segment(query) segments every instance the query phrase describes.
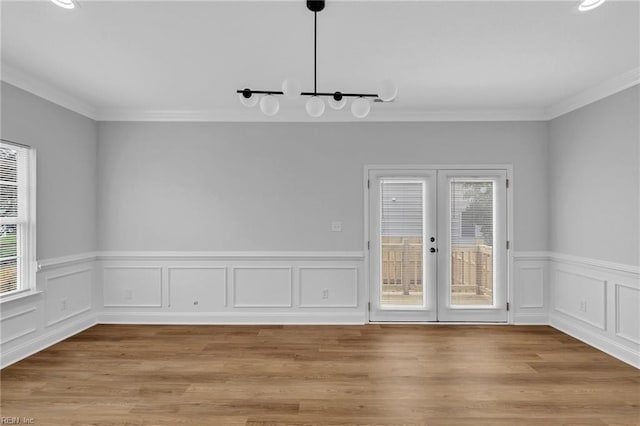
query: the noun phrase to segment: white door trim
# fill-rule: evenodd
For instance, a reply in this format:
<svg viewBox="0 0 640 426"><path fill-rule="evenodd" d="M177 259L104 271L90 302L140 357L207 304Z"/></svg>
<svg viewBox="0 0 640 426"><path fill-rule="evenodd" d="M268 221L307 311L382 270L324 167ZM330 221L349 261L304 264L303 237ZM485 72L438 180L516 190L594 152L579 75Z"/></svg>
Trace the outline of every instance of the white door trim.
<svg viewBox="0 0 640 426"><path fill-rule="evenodd" d="M513 254L516 246L514 235L514 202L513 189L515 184L512 164L502 163L492 164L373 164L365 165L363 171L363 205L364 209L363 234L364 269L364 291L366 300L371 301L370 254L368 247L370 227L369 218L370 212L369 202L370 202L368 181L370 170L458 170L462 171L473 170L506 170L506 178L509 184L507 191L507 238L510 244L510 248L507 252L507 302L513 307L514 282L513 273ZM513 308L507 312L507 324L514 324ZM370 313L367 309L366 318L371 323Z"/></svg>

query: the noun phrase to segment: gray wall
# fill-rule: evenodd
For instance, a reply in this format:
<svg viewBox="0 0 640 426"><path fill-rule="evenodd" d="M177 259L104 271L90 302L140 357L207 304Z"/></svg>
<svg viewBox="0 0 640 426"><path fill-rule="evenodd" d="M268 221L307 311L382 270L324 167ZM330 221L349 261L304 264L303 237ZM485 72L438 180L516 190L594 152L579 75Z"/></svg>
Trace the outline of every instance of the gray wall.
<svg viewBox="0 0 640 426"><path fill-rule="evenodd" d="M639 197L640 164L639 155L640 133L638 122L640 99L640 88L636 86L550 121L549 185L551 219L549 229L550 251L631 265L640 265L639 252L640 222Z"/></svg>
<svg viewBox="0 0 640 426"><path fill-rule="evenodd" d="M36 147L37 152L37 256L39 260L93 251L97 248L96 223L96 164L97 126L94 121L3 82L1 101L1 138Z"/></svg>
<svg viewBox="0 0 640 426"><path fill-rule="evenodd" d="M214 251L267 250L363 250L363 167L367 164L466 164L513 163L515 178L515 241L517 250L547 250L547 124L542 122L476 123L336 123L327 124L279 123L106 123L98 123L99 193L99 241L101 250L210 250ZM343 221L343 233L331 232L330 225L333 220Z"/></svg>

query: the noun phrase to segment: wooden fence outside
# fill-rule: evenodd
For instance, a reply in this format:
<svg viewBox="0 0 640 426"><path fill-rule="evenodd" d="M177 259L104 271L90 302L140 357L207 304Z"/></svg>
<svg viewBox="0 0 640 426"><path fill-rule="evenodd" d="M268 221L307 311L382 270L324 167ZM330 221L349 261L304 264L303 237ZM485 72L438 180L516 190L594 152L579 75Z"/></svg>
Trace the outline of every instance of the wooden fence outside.
<svg viewBox="0 0 640 426"><path fill-rule="evenodd" d="M382 237L382 276L383 292L401 292L406 295L422 289L422 273L423 245L421 237ZM493 269L492 248L479 241L475 244L456 244L452 246L451 263L452 293L459 293L491 296L493 289Z"/></svg>

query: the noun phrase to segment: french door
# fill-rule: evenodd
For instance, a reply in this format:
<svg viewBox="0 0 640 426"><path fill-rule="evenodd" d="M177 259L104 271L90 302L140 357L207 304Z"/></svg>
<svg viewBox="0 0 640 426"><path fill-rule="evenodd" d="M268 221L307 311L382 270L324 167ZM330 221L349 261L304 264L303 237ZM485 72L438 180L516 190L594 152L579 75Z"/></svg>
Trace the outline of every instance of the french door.
<svg viewBox="0 0 640 426"><path fill-rule="evenodd" d="M369 221L370 321L390 321L505 322L507 318L507 227L506 170L450 170L440 169L369 170Z"/></svg>

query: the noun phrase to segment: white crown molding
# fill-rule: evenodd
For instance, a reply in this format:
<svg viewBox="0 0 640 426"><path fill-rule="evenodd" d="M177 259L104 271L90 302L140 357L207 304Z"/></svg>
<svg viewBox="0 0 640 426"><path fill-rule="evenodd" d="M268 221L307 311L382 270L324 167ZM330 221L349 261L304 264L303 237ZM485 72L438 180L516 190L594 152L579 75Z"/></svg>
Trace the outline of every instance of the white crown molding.
<svg viewBox="0 0 640 426"><path fill-rule="evenodd" d="M42 98L86 117L96 120L98 115L98 109L88 103L36 78L5 63L1 65L0 79L5 82Z"/></svg>
<svg viewBox="0 0 640 426"><path fill-rule="evenodd" d="M381 110L380 105L374 105L370 114L366 119L358 119L354 117L347 111L334 112L330 110L320 118L311 118L305 113L303 108L297 109L281 109L280 113L273 117L268 117L261 113L257 107L252 110L242 108L227 110L120 110L115 109L98 111L97 121L195 122L439 122L502 121L545 121L547 116L544 109L467 110Z"/></svg>
<svg viewBox="0 0 640 426"><path fill-rule="evenodd" d="M546 113L547 120L550 120L578 109L619 92L630 87L640 84L640 68L635 68L607 80L597 85L587 89L575 95L547 108Z"/></svg>
<svg viewBox="0 0 640 426"><path fill-rule="evenodd" d="M554 105L544 108L518 109L479 109L423 110L410 109L400 110L389 110L378 104L373 106L370 115L364 120L354 118L348 111L329 111L322 117L315 119L306 115L302 108L282 108L281 113L273 117L266 117L255 107L253 111L242 108L223 110L144 110L122 109L100 109L55 87L6 64L2 64L1 80L65 108L97 121L178 122L404 122L435 122L548 121L597 101L640 83L640 68L636 68L612 78Z"/></svg>

